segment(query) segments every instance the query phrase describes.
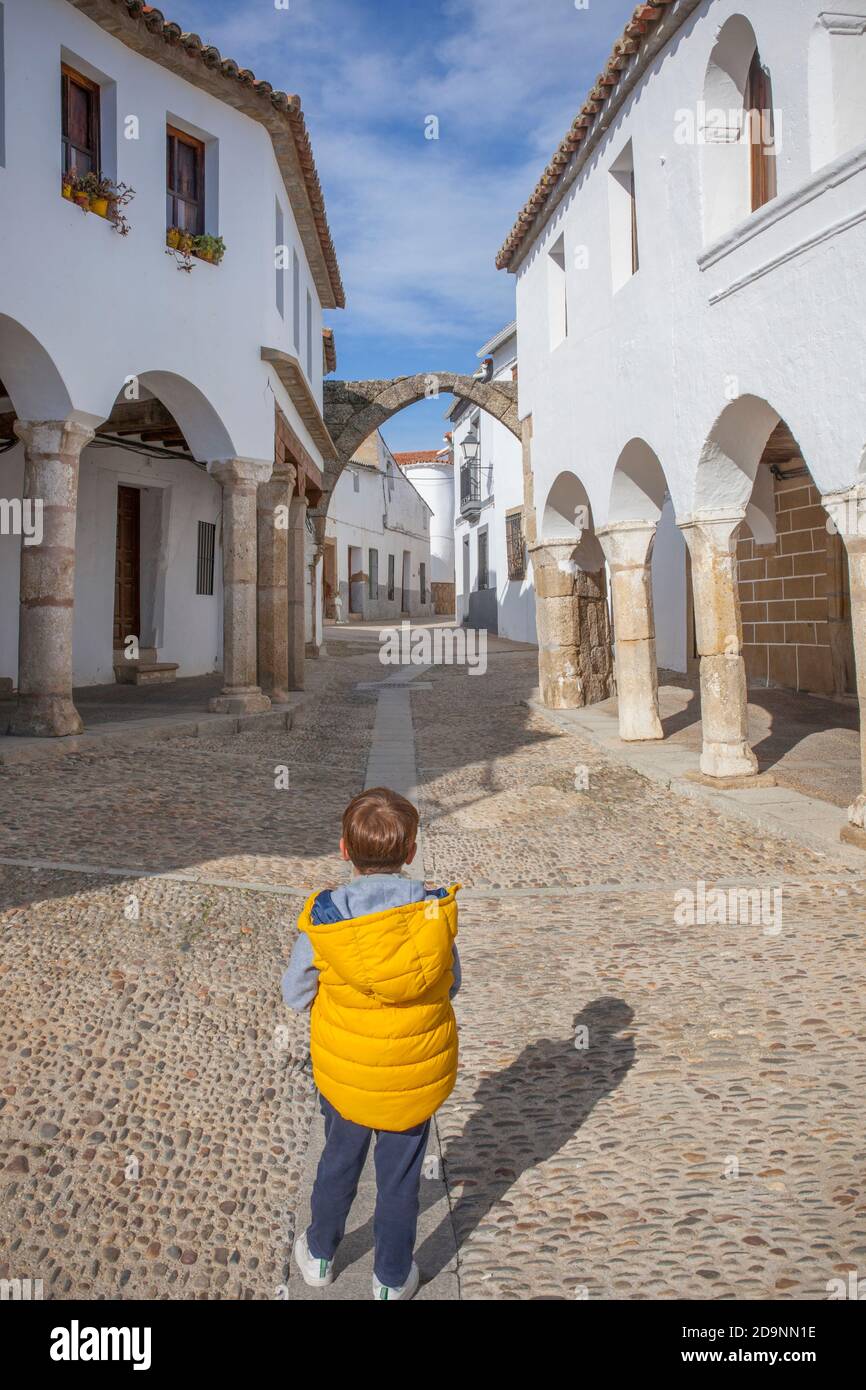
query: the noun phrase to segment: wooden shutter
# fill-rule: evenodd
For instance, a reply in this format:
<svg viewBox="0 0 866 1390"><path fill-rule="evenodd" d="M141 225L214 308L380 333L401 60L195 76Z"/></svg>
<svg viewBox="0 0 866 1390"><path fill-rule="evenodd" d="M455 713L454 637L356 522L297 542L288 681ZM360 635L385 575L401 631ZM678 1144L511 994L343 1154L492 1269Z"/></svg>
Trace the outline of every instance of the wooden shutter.
<svg viewBox="0 0 866 1390"><path fill-rule="evenodd" d="M167 225L177 227L194 235L202 235L205 229L204 212L204 143L173 127L167 126Z"/></svg>
<svg viewBox="0 0 866 1390"><path fill-rule="evenodd" d="M80 174L100 171L99 133L100 111L98 85L63 63L61 72L62 167L64 173L74 168Z"/></svg>
<svg viewBox="0 0 866 1390"><path fill-rule="evenodd" d="M748 76L745 105L750 147L751 177L751 205L753 212L775 198L777 191L772 85L769 73L762 64L759 53L756 48Z"/></svg>

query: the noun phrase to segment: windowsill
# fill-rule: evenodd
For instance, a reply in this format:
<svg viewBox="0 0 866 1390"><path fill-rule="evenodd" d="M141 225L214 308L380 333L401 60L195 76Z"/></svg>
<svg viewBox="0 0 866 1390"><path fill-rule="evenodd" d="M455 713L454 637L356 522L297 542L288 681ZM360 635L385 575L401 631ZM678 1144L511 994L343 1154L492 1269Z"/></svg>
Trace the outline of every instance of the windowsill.
<svg viewBox="0 0 866 1390"><path fill-rule="evenodd" d="M107 222L111 221L107 210L103 212L91 206L88 200L87 204L76 202L75 197L67 197L61 193L61 199L77 209L85 213L90 213Z"/></svg>
<svg viewBox="0 0 866 1390"><path fill-rule="evenodd" d="M166 234L166 251L180 257L187 255L192 259L203 264L215 266L220 265L222 259L216 260L203 254L194 248L190 248L188 252L184 252L178 245L172 245L168 240L168 234Z"/></svg>
<svg viewBox="0 0 866 1390"><path fill-rule="evenodd" d="M697 256L697 265L701 271L707 270L762 232L866 168L866 141L845 153L813 173L796 188L773 199L706 246Z"/></svg>

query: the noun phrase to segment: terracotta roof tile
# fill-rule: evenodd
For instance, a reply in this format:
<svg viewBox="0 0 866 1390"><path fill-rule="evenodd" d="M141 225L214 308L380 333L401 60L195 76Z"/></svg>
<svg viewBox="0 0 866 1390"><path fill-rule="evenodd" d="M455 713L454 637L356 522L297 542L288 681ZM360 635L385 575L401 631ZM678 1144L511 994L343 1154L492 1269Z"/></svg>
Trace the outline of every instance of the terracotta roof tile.
<svg viewBox="0 0 866 1390"><path fill-rule="evenodd" d="M520 252L539 214L557 186L561 175L575 151L592 130L595 117L628 71L630 58L639 51L639 41L662 16L666 7L676 0L652 0L638 5L620 37L616 42L603 72L597 79L581 109L539 180L534 191L520 212L496 259L497 269L508 269Z"/></svg>
<svg viewBox="0 0 866 1390"><path fill-rule="evenodd" d="M449 449L440 449L438 450L419 450L394 453L393 457L398 466L403 467L419 463L435 462L446 463L451 461Z"/></svg>
<svg viewBox="0 0 866 1390"><path fill-rule="evenodd" d="M285 116L304 178L304 183L335 304L345 308L345 296L335 249L328 224L323 194L316 167L299 97L275 90L267 81L257 79L250 69L242 68L231 58L223 58L216 47L204 43L197 34L183 31L179 25L167 20L159 9L140 0L110 0L116 9L126 12L130 19L140 21L151 33L162 37L167 46L181 46L188 55L201 61L204 67L219 71L225 78L249 88L253 94ZM70 1L96 22L100 23L98 7Z"/></svg>

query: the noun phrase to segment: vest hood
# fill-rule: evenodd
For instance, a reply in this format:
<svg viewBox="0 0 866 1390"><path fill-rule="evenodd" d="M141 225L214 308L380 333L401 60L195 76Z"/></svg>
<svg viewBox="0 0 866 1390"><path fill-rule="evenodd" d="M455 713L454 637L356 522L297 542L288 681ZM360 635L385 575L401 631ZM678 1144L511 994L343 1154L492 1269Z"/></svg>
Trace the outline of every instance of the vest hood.
<svg viewBox="0 0 866 1390"><path fill-rule="evenodd" d="M454 939L457 933L456 884L443 897L427 899L332 923L313 924L311 917L315 894L307 903L297 926L310 937L315 955L331 967L340 979L357 991L383 1004L396 1005L410 1003L424 997L452 967Z"/></svg>

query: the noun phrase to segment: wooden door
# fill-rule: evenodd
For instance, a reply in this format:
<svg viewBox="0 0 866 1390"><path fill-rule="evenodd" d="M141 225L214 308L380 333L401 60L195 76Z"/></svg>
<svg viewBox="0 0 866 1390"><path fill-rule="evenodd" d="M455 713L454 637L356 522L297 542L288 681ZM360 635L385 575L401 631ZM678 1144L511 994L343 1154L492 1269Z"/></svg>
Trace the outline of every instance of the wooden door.
<svg viewBox="0 0 866 1390"><path fill-rule="evenodd" d="M323 588L325 615L327 619L332 619L336 616L335 599L337 592L337 557L336 546L335 542L325 541L323 556Z"/></svg>
<svg viewBox="0 0 866 1390"><path fill-rule="evenodd" d="M133 635L140 638L140 491L134 487L118 486L117 513L114 630L114 649L122 649L126 636Z"/></svg>

